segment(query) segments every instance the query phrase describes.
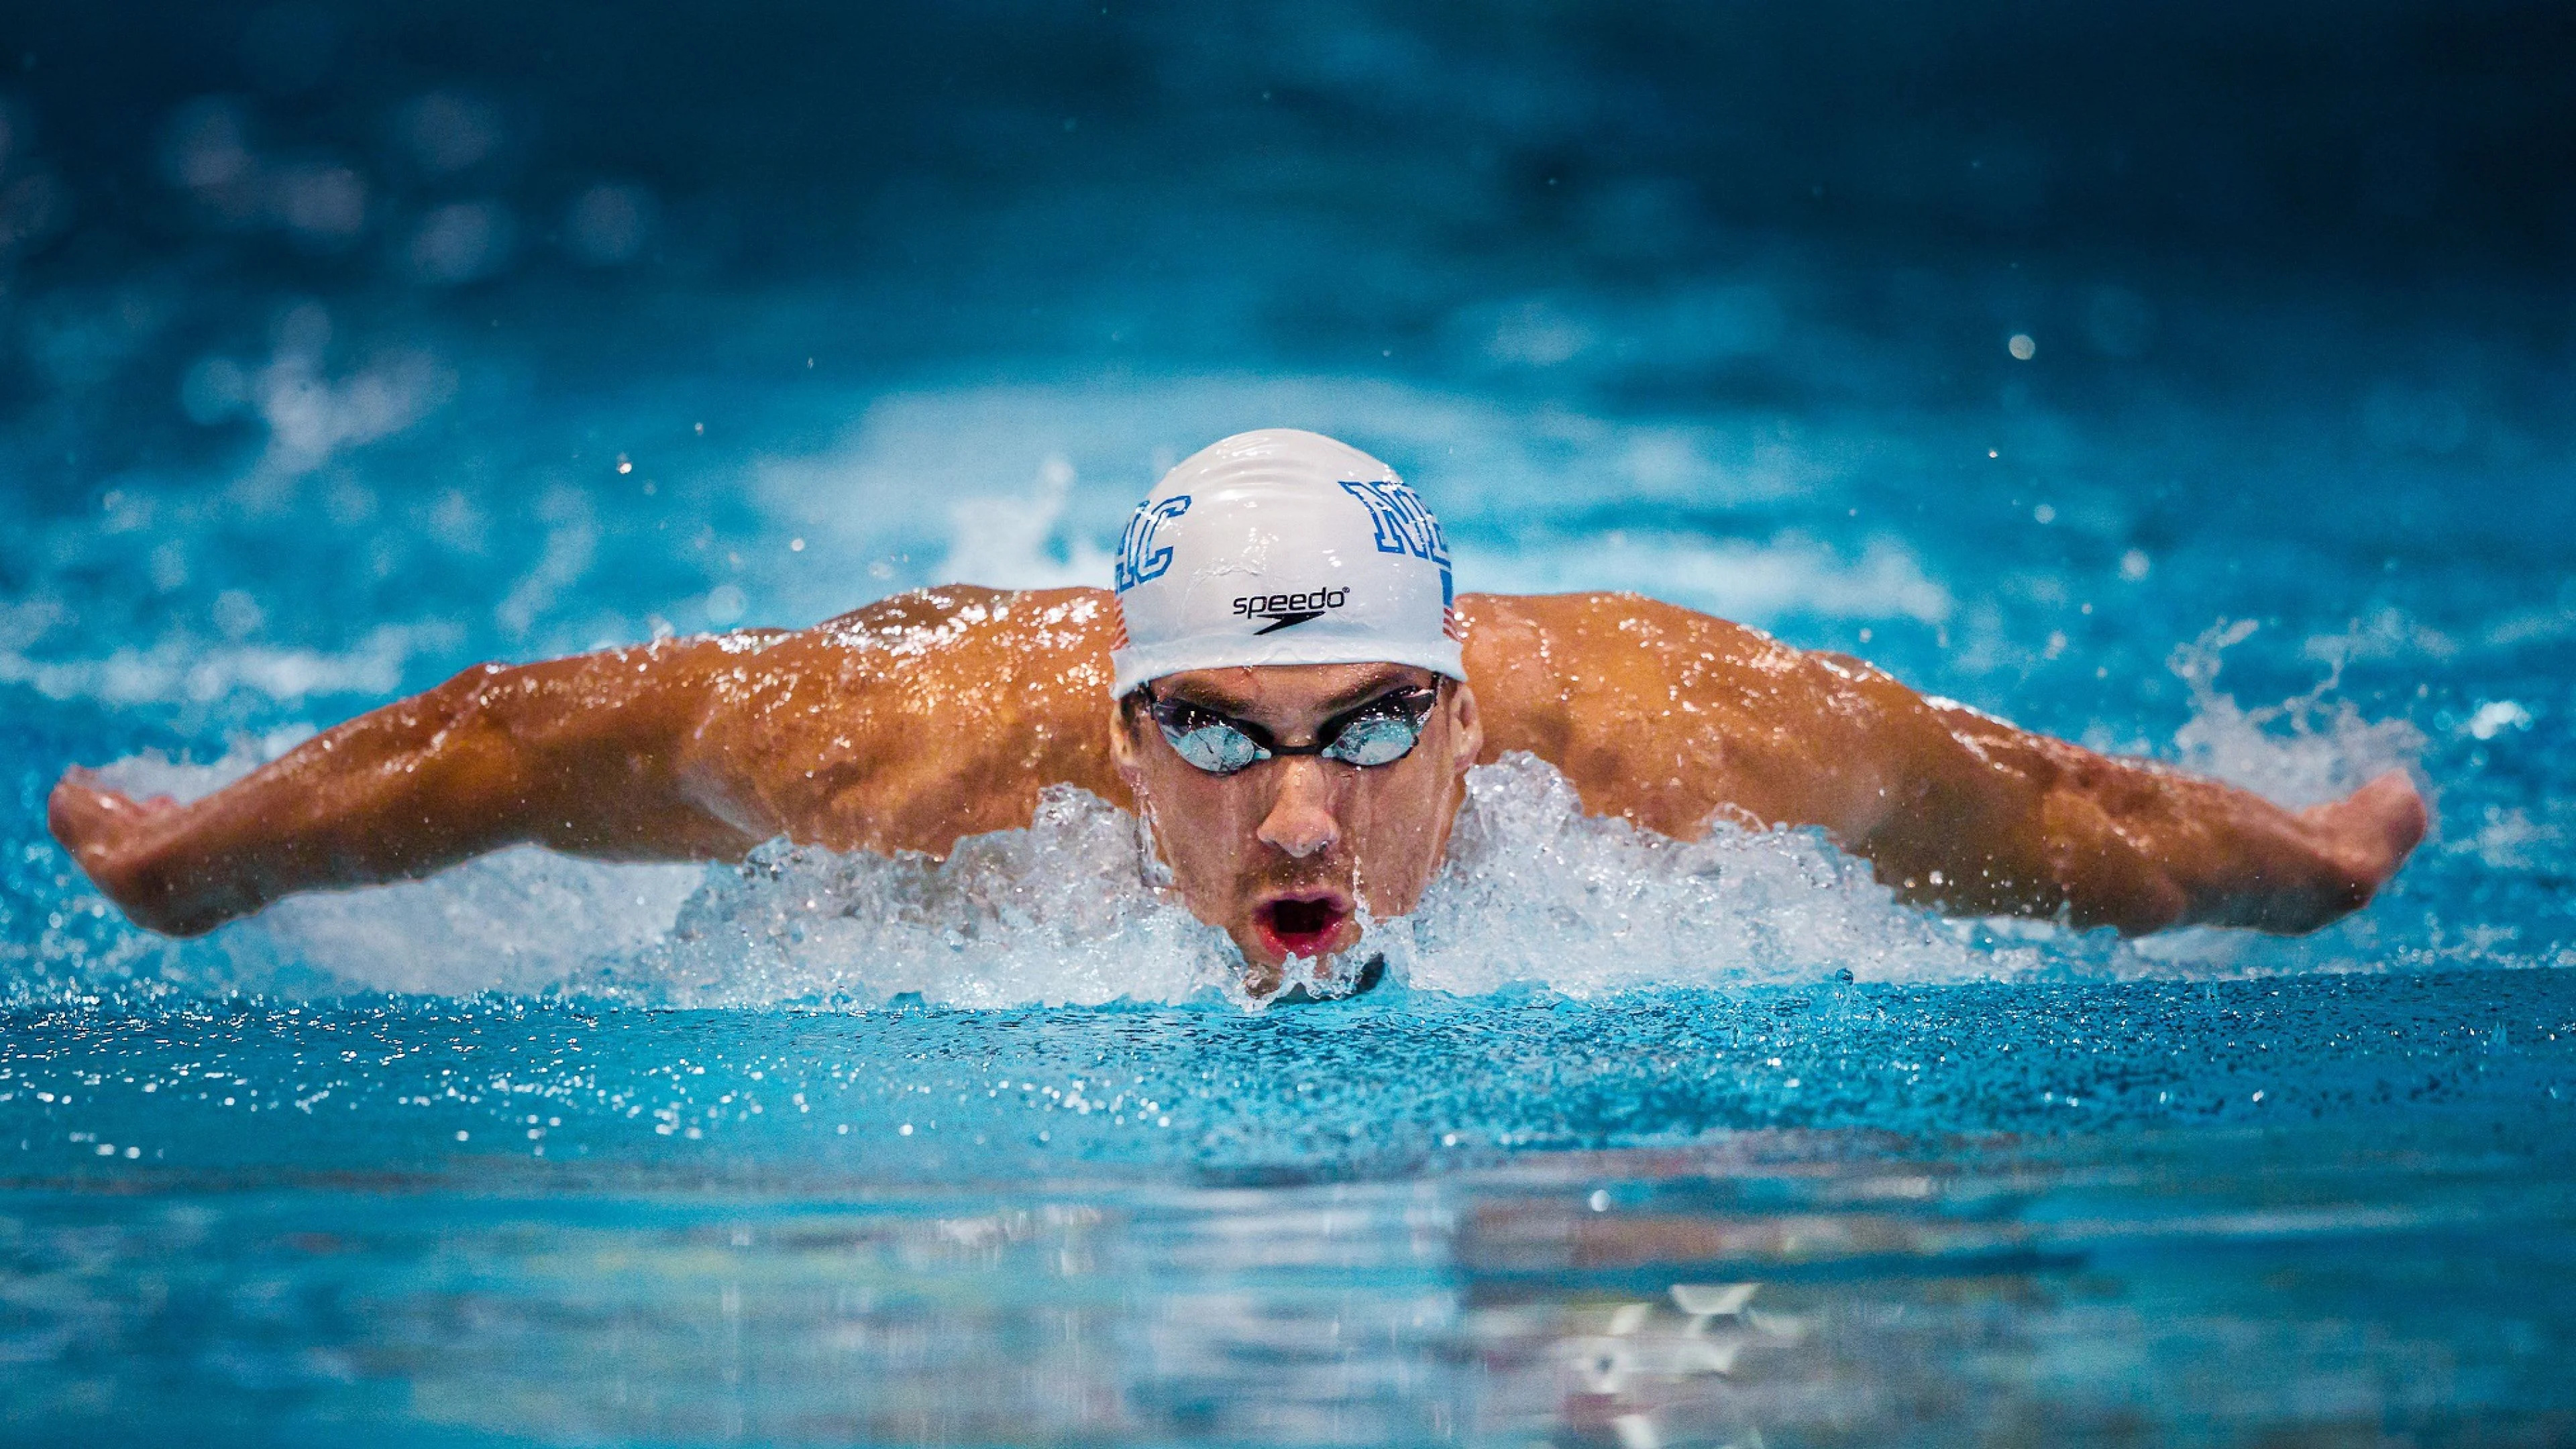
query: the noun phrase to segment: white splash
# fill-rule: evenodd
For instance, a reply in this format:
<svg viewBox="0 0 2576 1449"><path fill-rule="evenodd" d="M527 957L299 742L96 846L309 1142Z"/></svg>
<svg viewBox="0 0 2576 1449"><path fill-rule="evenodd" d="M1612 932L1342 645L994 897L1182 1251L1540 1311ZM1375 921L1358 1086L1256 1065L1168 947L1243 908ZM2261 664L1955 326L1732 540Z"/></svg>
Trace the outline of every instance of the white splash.
<svg viewBox="0 0 2576 1449"><path fill-rule="evenodd" d="M756 461L744 492L766 523L742 581L764 618L818 618L850 607L853 578L887 589L957 581L1020 585L1106 582L1109 550L1134 503L1171 464L1215 439L1250 427L1301 426L1345 438L1391 461L1422 489L1456 540L1500 533L1520 542L1459 559L1461 588L1634 588L1699 606L1728 608L1755 622L1799 612L1836 617L1946 617L1953 601L1910 550L1891 539L1868 543L1852 558L1795 535L1757 543L1674 534L1605 545L1583 533L1602 502L1708 509L1832 493L1847 477L1883 466L1897 442L1845 428L1808 438L1761 414L1632 422L1555 408L1532 411L1468 394L1351 378L1214 376L1165 378L1149 389L1061 384L958 387L892 393L874 400L830 448ZM1561 551L1577 565L1541 578Z"/></svg>
<svg viewBox="0 0 2576 1449"><path fill-rule="evenodd" d="M2328 699L2339 683L2344 655L2331 655L2328 675L2311 690L2279 704L2248 709L2215 687L2226 649L2248 638L2258 627L2253 620L2218 623L2172 653L2168 666L2189 686L2195 712L2174 737L2182 767L2232 783L2294 809L2342 797L2383 772L2414 765L2427 743L2420 731L2402 719L2367 722L2349 699Z"/></svg>
<svg viewBox="0 0 2576 1449"><path fill-rule="evenodd" d="M737 869L715 872L681 911L663 946L616 973L615 989L673 1004L869 1003L912 992L929 1002L972 1007L1180 1000L1232 985L1238 959L1226 939L1144 884L1136 819L1074 786L1046 790L1031 827L969 838L943 863L913 853L890 858L771 843Z"/></svg>
<svg viewBox="0 0 2576 1449"><path fill-rule="evenodd" d="M99 782L138 801L164 795L184 804L205 797L277 759L317 732L309 725L293 725L258 736L239 735L230 741L226 754L211 762L200 763L153 749L99 768L94 773Z"/></svg>
<svg viewBox="0 0 2576 1449"><path fill-rule="evenodd" d="M480 858L420 882L292 896L216 939L237 981L253 984L319 971L346 989L460 996L490 990L524 994L579 987L608 966L665 942L683 907L708 879L708 867L688 864L603 864L524 845Z"/></svg>
<svg viewBox="0 0 2576 1449"><path fill-rule="evenodd" d="M1033 492L1023 497L972 497L950 504L951 544L939 574L948 582L1006 588L1051 588L1101 585L1110 575L1112 560L1107 552L1087 539L1058 540L1057 534L1077 472L1063 455L1049 455L1041 465Z"/></svg>
<svg viewBox="0 0 2576 1449"><path fill-rule="evenodd" d="M967 839L947 862L768 844L739 867L600 865L521 847L418 882L294 898L213 938L237 985L260 988L315 973L346 989L452 993L562 990L677 1006L867 1005L905 994L961 1007L1186 1000L1214 993L1250 1007L1232 945L1146 881L1135 818L1095 797L1065 785L1047 791L1032 826ZM1742 986L1823 979L1845 968L1866 979L1967 979L2028 970L2036 954L1971 949L1958 929L1897 904L1862 865L1809 832L1748 832L1724 826L1704 842L1675 842L1617 821L1586 817L1565 778L1531 756L1472 771L1451 862L1413 917L1372 925L1362 953L1384 952L1396 977L1419 988L1470 994L1522 983L1582 997L1646 985Z"/></svg>
<svg viewBox="0 0 2576 1449"><path fill-rule="evenodd" d="M1468 994L1526 982L1580 997L1651 985L1739 986L1821 980L1847 969L1861 979L1966 979L1996 973L1997 961L1974 954L1935 919L1899 904L1862 863L1810 831L1748 831L1722 822L1703 841L1676 841L1617 820L1584 816L1571 783L1535 756L1517 753L1469 774L1469 803L1456 828L1450 862L1414 915L1387 931L1389 960L1416 987Z"/></svg>

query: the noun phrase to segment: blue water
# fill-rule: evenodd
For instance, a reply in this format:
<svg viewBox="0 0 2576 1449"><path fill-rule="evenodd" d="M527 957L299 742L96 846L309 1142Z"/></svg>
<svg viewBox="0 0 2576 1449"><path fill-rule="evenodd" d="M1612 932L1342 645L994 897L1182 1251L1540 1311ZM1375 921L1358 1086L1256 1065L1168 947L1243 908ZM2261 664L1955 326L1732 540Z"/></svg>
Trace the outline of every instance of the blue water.
<svg viewBox="0 0 2576 1449"><path fill-rule="evenodd" d="M519 999L359 999L296 1008L226 1001L130 1015L64 1008L14 1017L0 1087L21 1151L9 1195L8 1413L35 1434L182 1424L195 1440L653 1440L1518 1442L1535 1435L1602 1437L1638 1414L1675 1442L1763 1433L1765 1440L2236 1439L2263 1432L2555 1440L2569 1423L2570 1125L2576 1110L2576 999L2561 971L2473 971L2125 985L1642 991L1595 1003L1530 991L1474 999L1410 995L1247 1018L1236 1008L658 1012ZM1738 1311L1693 1325L1677 1292L1758 1283Z"/></svg>
<svg viewBox="0 0 2576 1449"><path fill-rule="evenodd" d="M753 6L737 18L457 4L164 8L146 41L70 11L28 16L0 111L0 1413L9 1442L1538 1444L2543 1443L2576 1439L2576 964L2570 686L2576 683L2576 314L2564 299L2563 28L2509 7L2068 18L1838 6L1780 15L1531 6L1489 23L1427 6L864 16ZM2137 941L1910 912L1817 838L1728 834L1683 847L1578 816L1554 775L1525 759L1479 773L1450 874L1382 937L1394 980L1359 1001L1258 1012L1229 991L1222 945L1138 888L1124 817L1076 795L943 867L765 847L748 867L601 867L520 850L413 885L298 900L189 944L128 927L46 837L43 793L70 762L186 795L462 666L741 624L802 624L910 585L1099 583L1123 512L1168 463L1225 432L1285 424L1331 431L1393 461L1443 515L1465 589L1633 588L1876 660L1919 687L2101 748L2155 755L2302 805L2402 766L2437 804L2437 834L2367 912L2299 941L2194 931Z"/></svg>

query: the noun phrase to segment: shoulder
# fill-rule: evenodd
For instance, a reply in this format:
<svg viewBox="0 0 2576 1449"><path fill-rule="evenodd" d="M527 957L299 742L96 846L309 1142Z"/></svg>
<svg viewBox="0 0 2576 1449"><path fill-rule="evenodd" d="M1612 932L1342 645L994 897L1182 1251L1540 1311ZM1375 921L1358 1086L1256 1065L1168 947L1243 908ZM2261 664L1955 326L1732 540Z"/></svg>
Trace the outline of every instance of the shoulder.
<svg viewBox="0 0 2576 1449"><path fill-rule="evenodd" d="M751 638L732 657L698 736L701 755L745 793L756 794L789 837L843 848L916 849L944 855L960 835L1024 824L1042 786L1068 781L1114 801L1122 797L1107 764L1109 646L1117 615L1105 590L1011 591L951 585L900 593L792 634Z"/></svg>
<svg viewBox="0 0 2576 1449"><path fill-rule="evenodd" d="M1092 588L1004 590L972 585L945 585L898 593L822 622L797 637L825 647L860 649L978 643L1028 644L1072 649L1107 638L1116 625L1113 598L1106 590Z"/></svg>
<svg viewBox="0 0 2576 1449"><path fill-rule="evenodd" d="M971 585L908 590L796 631L753 630L657 642L632 652L653 654L655 665L703 684L716 711L749 710L766 715L790 700L842 711L880 711L891 708L989 711L1006 706L1013 690L1043 689L1057 705L1096 691L1105 700L1116 612L1106 591L1083 589L1008 591Z"/></svg>
<svg viewBox="0 0 2576 1449"><path fill-rule="evenodd" d="M1668 688L1676 680L1737 671L1771 675L1805 667L1808 656L1756 629L1670 603L1627 592L1590 592L1552 595L1464 595L1458 606L1468 625L1466 653L1470 678L1484 694L1490 680L1507 690L1546 682L1551 693Z"/></svg>
<svg viewBox="0 0 2576 1449"><path fill-rule="evenodd" d="M895 669L912 676L956 670L987 678L1083 670L1097 660L1106 688L1106 655L1118 621L1111 594L1097 589L1004 590L972 585L946 585L897 593L796 632L747 631L694 641L702 659L730 658L740 671L778 676L823 674L873 679Z"/></svg>
<svg viewBox="0 0 2576 1449"><path fill-rule="evenodd" d="M1718 814L1749 821L1823 824L1843 830L1864 819L1877 802L1876 737L1912 696L1884 675L1850 657L1796 649L1750 627L1633 594L1596 593L1546 596L1484 596L1461 601L1470 622L1468 669L1486 720L1487 756L1525 748L1562 769L1594 812L1617 814L1669 835L1696 837Z"/></svg>
<svg viewBox="0 0 2576 1449"><path fill-rule="evenodd" d="M1564 637L1618 636L1633 638L1648 634L1685 634L1729 642L1737 647L1785 649L1759 630L1669 602L1627 591L1589 591L1540 595L1468 594L1460 596L1459 608L1472 628L1492 626L1505 630L1526 629Z"/></svg>
<svg viewBox="0 0 2576 1449"><path fill-rule="evenodd" d="M1855 658L1795 648L1751 627L1637 594L1605 592L1542 596L1467 596L1460 603L1469 623L1468 676L1488 714L1489 734L1508 739L1520 734L1570 752L1591 738L1653 741L1672 731L1704 742L1730 738L1739 744L1796 737L1818 742L1838 738L1910 695L1891 679Z"/></svg>

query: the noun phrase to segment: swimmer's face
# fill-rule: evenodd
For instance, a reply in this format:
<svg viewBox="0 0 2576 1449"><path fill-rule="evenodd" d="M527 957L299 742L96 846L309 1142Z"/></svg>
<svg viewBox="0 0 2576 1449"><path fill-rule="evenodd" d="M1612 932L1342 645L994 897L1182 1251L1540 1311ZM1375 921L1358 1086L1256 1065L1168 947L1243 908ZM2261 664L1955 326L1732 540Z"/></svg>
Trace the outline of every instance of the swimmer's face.
<svg viewBox="0 0 2576 1449"><path fill-rule="evenodd" d="M1411 911L1443 859L1453 819L1463 797L1462 777L1483 745L1475 698L1464 683L1443 681L1428 670L1390 664L1239 667L1169 675L1150 686L1152 696L1258 726L1282 746L1312 745L1326 725L1410 689L1435 691L1419 740L1402 759L1368 767L1307 755L1263 759L1231 774L1211 774L1182 759L1137 694L1118 706L1112 729L1113 759L1153 831L1158 851L1192 913L1229 933L1247 961L1246 987L1261 994L1278 989L1289 956L1317 959L1348 951L1359 941L1357 907L1382 920Z"/></svg>

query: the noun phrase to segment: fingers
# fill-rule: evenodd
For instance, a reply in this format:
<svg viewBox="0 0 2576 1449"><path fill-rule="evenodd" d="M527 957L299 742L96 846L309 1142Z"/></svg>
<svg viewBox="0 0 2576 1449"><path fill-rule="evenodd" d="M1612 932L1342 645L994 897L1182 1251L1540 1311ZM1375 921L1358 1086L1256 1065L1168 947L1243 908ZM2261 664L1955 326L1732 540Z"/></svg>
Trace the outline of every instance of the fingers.
<svg viewBox="0 0 2576 1449"><path fill-rule="evenodd" d="M2301 811L2299 818L2314 834L2318 854L2340 878L2340 898L2325 920L2365 905L2394 874L2425 836L2432 818L2419 790L2403 771L2386 771L2345 798Z"/></svg>
<svg viewBox="0 0 2576 1449"><path fill-rule="evenodd" d="M164 818L184 808L178 800L166 793L138 799L100 783L97 771L78 766L67 768L48 798L48 824L58 841L77 852L112 843L143 823Z"/></svg>
<svg viewBox="0 0 2576 1449"><path fill-rule="evenodd" d="M2384 773L2354 793L2355 802L2368 801L2368 807L2378 818L2393 856L2392 867L2406 857L2427 836L2432 820L2429 806L2409 776L2404 771L2394 770Z"/></svg>
<svg viewBox="0 0 2576 1449"><path fill-rule="evenodd" d="M67 771L48 797L48 828L94 884L140 925L170 935L198 934L222 919L199 920L174 900L163 876L150 865L154 842L181 807L167 795L138 802L120 792L97 785L95 772L76 768Z"/></svg>
<svg viewBox="0 0 2576 1449"><path fill-rule="evenodd" d="M76 767L67 771L48 797L48 826L55 838L86 865L103 851L135 805L117 792L94 786L95 773Z"/></svg>
<svg viewBox="0 0 2576 1449"><path fill-rule="evenodd" d="M2419 790L2405 771L2393 770L2378 776L2345 798L2302 812L2302 818L2325 835L2329 849L2365 865L2377 880L2386 880L2422 840L2430 828L2431 813Z"/></svg>

